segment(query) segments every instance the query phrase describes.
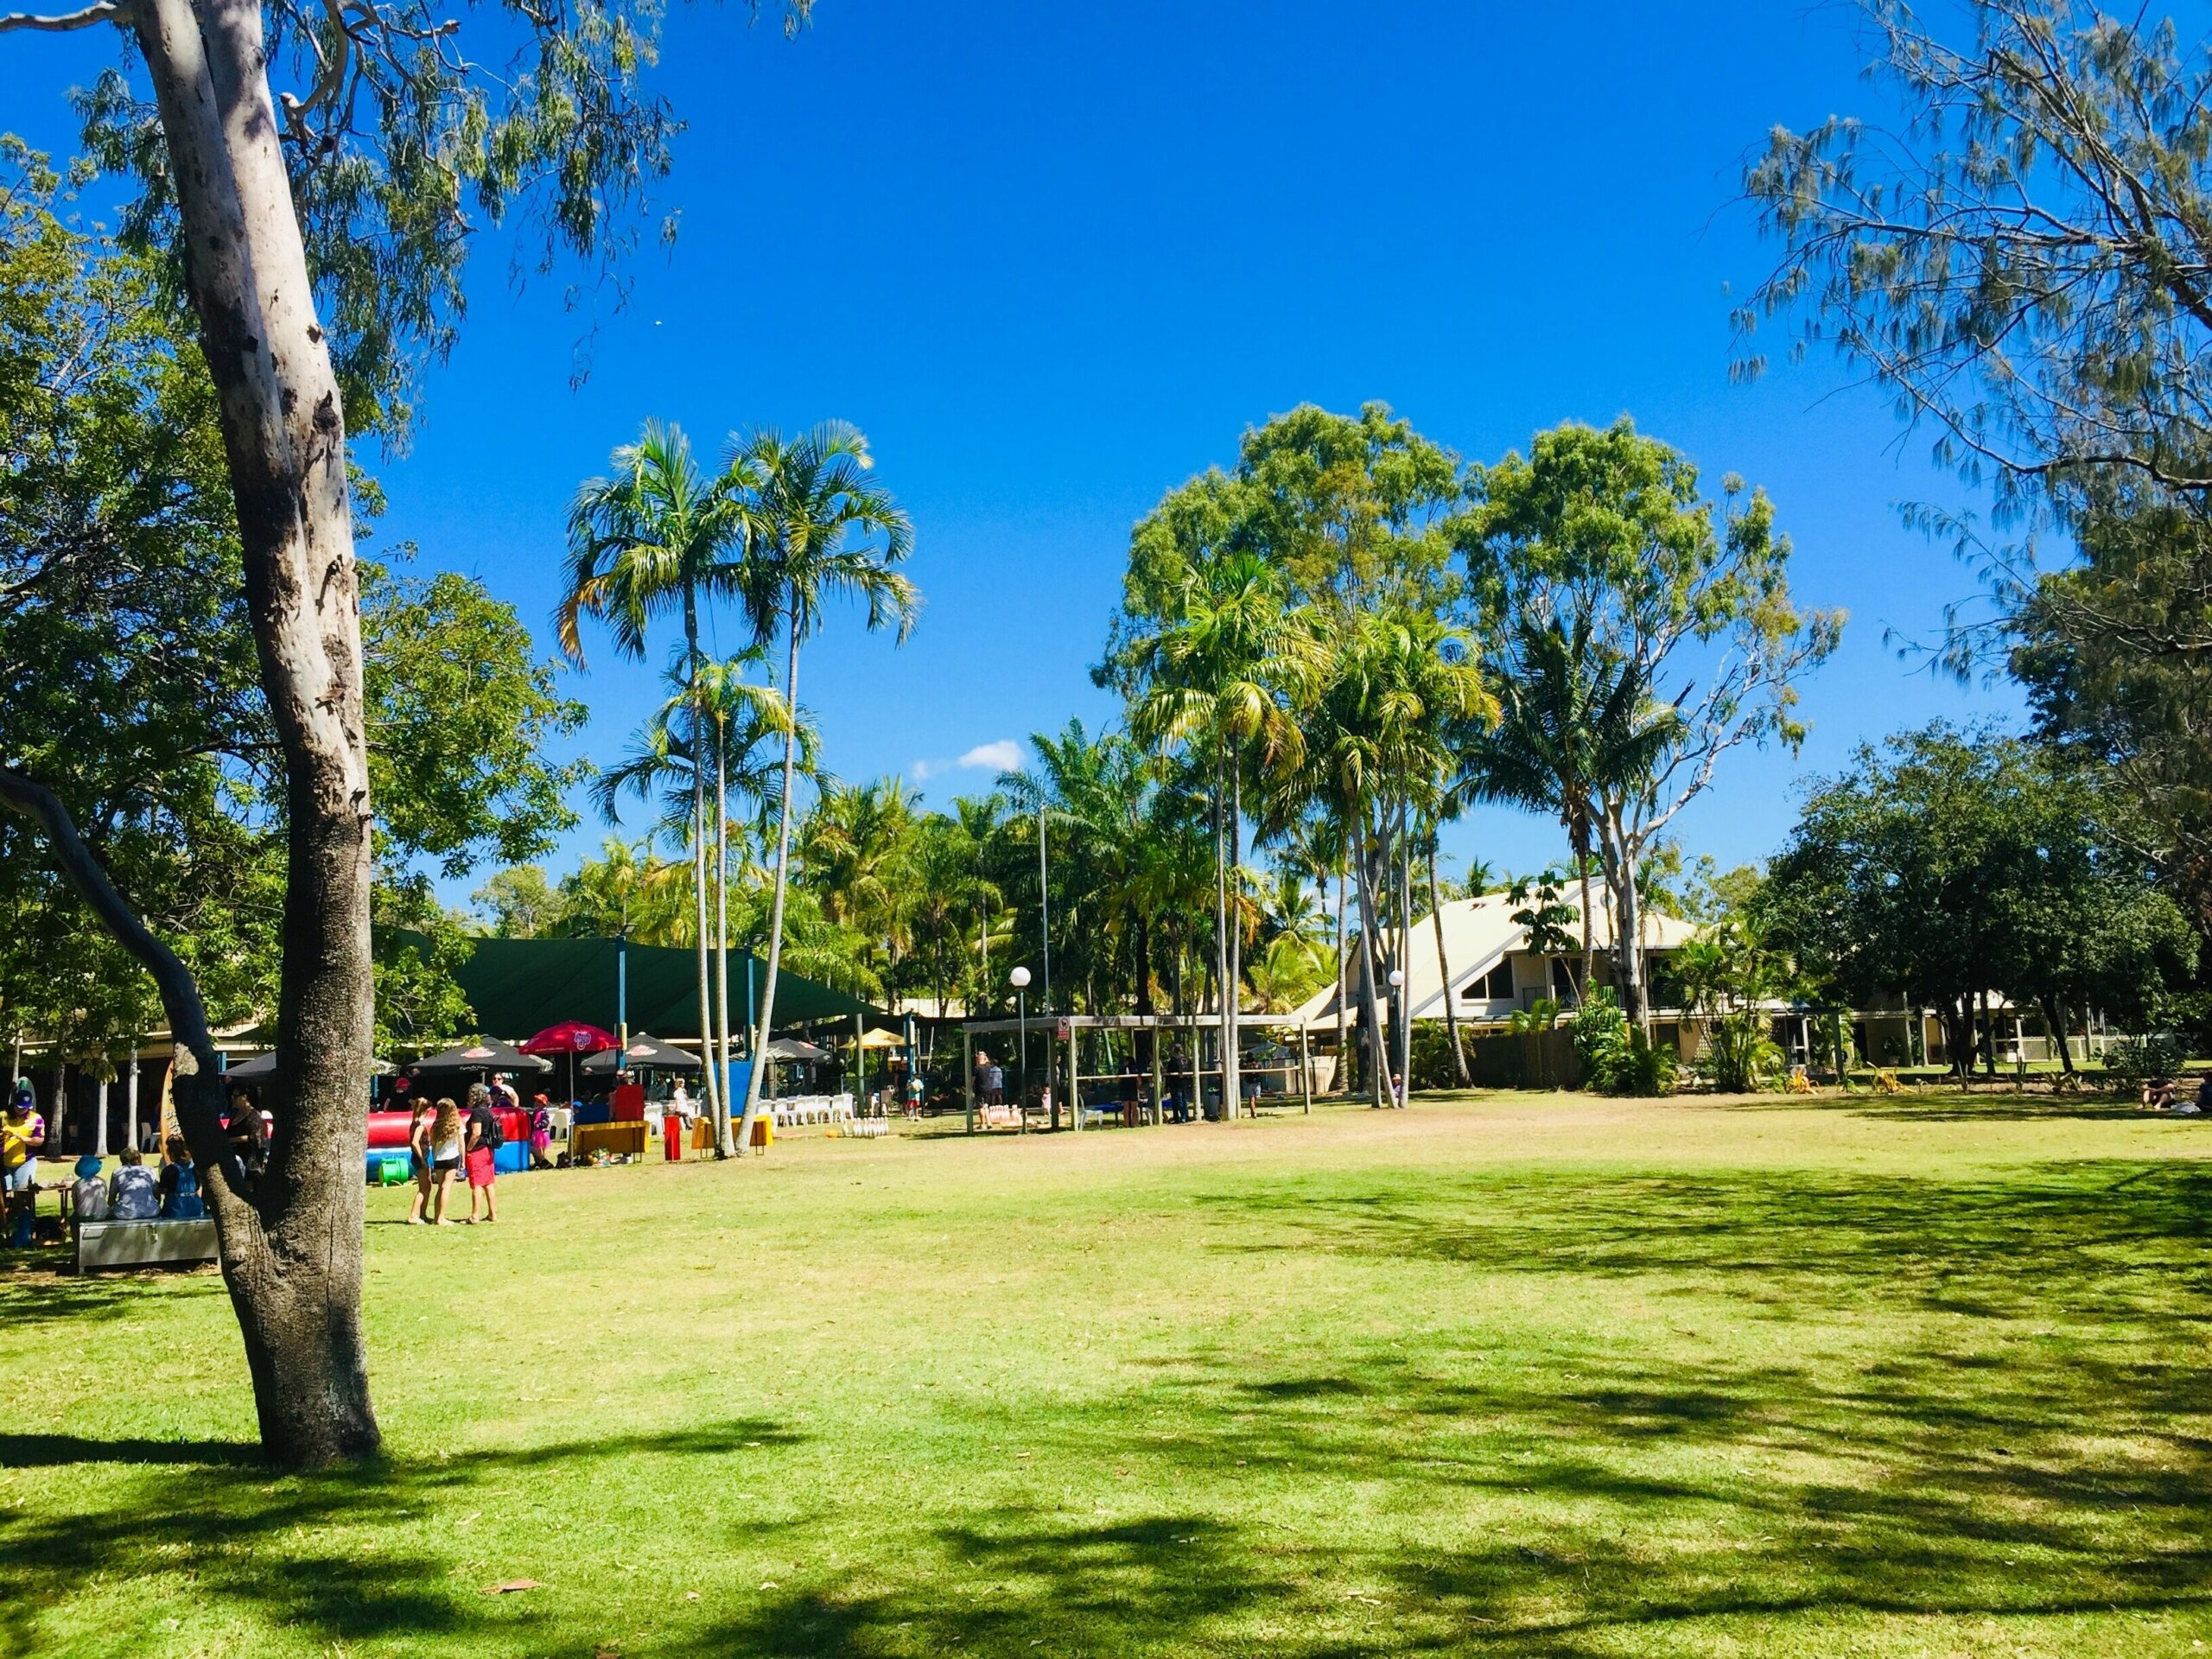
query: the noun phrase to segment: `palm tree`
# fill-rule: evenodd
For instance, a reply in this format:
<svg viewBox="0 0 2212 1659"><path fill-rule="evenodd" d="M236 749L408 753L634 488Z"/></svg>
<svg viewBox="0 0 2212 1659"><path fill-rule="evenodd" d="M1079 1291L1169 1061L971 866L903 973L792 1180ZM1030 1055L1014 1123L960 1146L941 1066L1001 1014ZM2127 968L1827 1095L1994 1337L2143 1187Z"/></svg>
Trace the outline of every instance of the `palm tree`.
<svg viewBox="0 0 2212 1659"><path fill-rule="evenodd" d="M824 781L811 811L798 830L798 856L803 880L817 896L827 919L859 931L880 956L884 973L891 973L912 943L912 919L916 906L919 823L902 781L890 778L854 786Z"/></svg>
<svg viewBox="0 0 2212 1659"><path fill-rule="evenodd" d="M942 1023L954 978L951 964L966 957L971 924L1003 908L1002 894L986 873L985 851L995 825L979 827L971 814L960 809L979 804L956 800L954 815L931 814L920 821L912 864L913 887L910 922L915 946L938 1005L937 1018Z"/></svg>
<svg viewBox="0 0 2212 1659"><path fill-rule="evenodd" d="M1238 1096L1243 928L1230 921L1243 912L1242 832L1243 783L1249 768L1265 775L1294 771L1302 761L1305 742L1293 709L1311 691L1320 650L1304 614L1294 607L1282 574L1256 551L1224 552L1185 569L1173 588L1162 623L1154 633L1131 642L1126 650L1141 692L1130 717L1132 730L1144 741L1195 747L1205 753L1211 766L1217 852L1216 970L1222 991L1220 1016L1224 1115L1234 1116Z"/></svg>
<svg viewBox="0 0 2212 1659"><path fill-rule="evenodd" d="M737 556L751 536L749 505L728 475L710 478L701 473L681 428L648 421L638 441L613 452L610 476L587 480L570 505L565 596L554 617L560 645L572 662L583 665L581 620L588 615L607 625L621 655L643 657L650 618L671 607L680 612L683 635L683 684L692 688L690 747L693 753L704 753L707 713L700 642L702 599L734 591ZM719 1121L727 1118L726 1067L712 1064L717 1051L727 1059L728 1029L715 1030L710 1012L705 768L693 768L690 827L702 1033L708 1059L707 1095Z"/></svg>
<svg viewBox="0 0 2212 1659"><path fill-rule="evenodd" d="M918 614L918 597L911 582L895 569L912 552L912 524L889 493L867 477L874 463L864 435L848 423L830 422L794 440L766 429L732 440L729 474L748 499L750 533L736 587L756 641L766 644L781 631L787 644L784 696L797 707L801 645L820 626L823 606L834 597L856 598L864 603L870 631L892 625L903 643ZM758 1060L772 1028L789 880L797 739L786 738L765 982L739 1134L740 1147L748 1147L760 1095L762 1068ZM855 533L881 536L881 547L852 544Z"/></svg>
<svg viewBox="0 0 2212 1659"><path fill-rule="evenodd" d="M1389 1041L1382 1030L1376 976L1410 963L1412 831L1418 815L1436 813L1454 786L1463 727L1494 718L1496 708L1464 637L1428 610L1411 609L1394 615L1358 615L1338 632L1327 678L1306 721L1313 758L1301 785L1308 798L1345 823L1361 911L1362 967L1369 1032L1379 1065ZM1410 1046L1410 999L1398 998L1394 1037L1401 1077ZM1371 1103L1381 1105L1379 1076L1370 1084ZM1387 942L1382 929L1388 912L1393 925Z"/></svg>
<svg viewBox="0 0 2212 1659"><path fill-rule="evenodd" d="M1582 986L1586 994L1594 977L1595 954L1592 874L1597 864L1592 842L1600 798L1636 786L1674 741L1680 728L1671 709L1654 709L1643 677L1633 666L1598 648L1584 622L1572 627L1524 620L1510 635L1500 722L1475 742L1469 756L1471 790L1486 798L1554 812L1566 830L1581 896ZM1616 949L1633 949L1616 930Z"/></svg>
<svg viewBox="0 0 2212 1659"><path fill-rule="evenodd" d="M713 795L711 874L696 907L694 934L715 963L712 1004L702 984L701 1020L708 1038L709 1101L719 1156L729 1155L729 1103L711 1076L719 1069L726 1077L730 1056L728 981L730 796L752 804L753 830L765 828L772 781L766 746L777 739L796 740L810 774L814 766L815 734L774 689L750 683L741 677L752 657L742 654L726 662L702 662L689 682L682 681L680 663L670 671L671 694L647 721L623 760L601 774L593 785L599 806L610 819L619 818L620 800L628 794L649 802L658 793L664 807L656 830L692 848L695 872L704 859L708 831L695 804L703 789ZM702 709L707 720L702 728L691 717Z"/></svg>

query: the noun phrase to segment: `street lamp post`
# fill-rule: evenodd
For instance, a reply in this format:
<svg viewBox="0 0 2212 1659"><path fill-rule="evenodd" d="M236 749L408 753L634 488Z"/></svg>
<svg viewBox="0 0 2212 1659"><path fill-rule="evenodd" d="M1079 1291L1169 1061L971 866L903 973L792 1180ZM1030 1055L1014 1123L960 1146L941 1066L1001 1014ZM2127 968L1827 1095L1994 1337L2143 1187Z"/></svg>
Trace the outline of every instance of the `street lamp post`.
<svg viewBox="0 0 2212 1659"><path fill-rule="evenodd" d="M1030 970L1025 966L1017 965L1009 972L1008 982L1017 991L1019 1061L1017 1070L1017 1110L1026 1115L1027 1073L1026 988L1031 979Z"/></svg>

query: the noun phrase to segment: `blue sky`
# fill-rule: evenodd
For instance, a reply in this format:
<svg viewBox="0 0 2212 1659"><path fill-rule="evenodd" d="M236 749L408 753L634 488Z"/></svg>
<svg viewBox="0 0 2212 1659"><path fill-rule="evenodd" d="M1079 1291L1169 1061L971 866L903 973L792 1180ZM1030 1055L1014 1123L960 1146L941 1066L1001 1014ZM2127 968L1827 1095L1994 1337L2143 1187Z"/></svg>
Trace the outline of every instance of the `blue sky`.
<svg viewBox="0 0 2212 1659"><path fill-rule="evenodd" d="M918 774L931 801L988 788L993 747L1079 715L1096 727L1116 710L1089 683L1134 521L1173 484L1233 454L1243 429L1305 400L1346 410L1381 398L1463 456L1490 459L1565 418L1605 423L1624 411L1719 475L1731 470L1767 487L1795 543L1800 597L1852 613L1844 650L1804 690L1813 734L1802 757L1738 753L1681 825L1688 849L1731 862L1764 855L1787 831L1802 778L1839 764L1855 741L1934 718L2013 710L2010 691L1965 692L1900 662L1887 632L1929 639L1972 577L1897 517L1901 500L1961 501L1875 396L1822 361L1732 386L1729 306L1770 260L1734 197L1743 156L1770 126L1872 109L1845 9L1711 0L1548 5L1217 3L1054 8L988 0L956 7L826 0L795 43L734 5L674 10L658 85L690 121L666 197L683 214L675 249L639 257L627 308L600 319L588 382L569 385L580 323L550 280L514 289L495 248L478 259L461 346L429 378L411 454L379 466L391 505L379 538L416 540L424 564L475 572L549 639L568 498L648 416L679 421L709 453L734 426L856 421L915 521L923 623L902 650L840 613L810 653L801 683L839 775ZM100 41L16 37L0 57L0 120L53 149L68 144L60 90L90 77ZM618 664L601 649L572 687L594 710L582 752L609 759L656 696L655 665ZM1496 810L1460 826L1454 850L1524 870L1558 855L1552 825ZM560 868L607 831L588 818L550 864Z"/></svg>

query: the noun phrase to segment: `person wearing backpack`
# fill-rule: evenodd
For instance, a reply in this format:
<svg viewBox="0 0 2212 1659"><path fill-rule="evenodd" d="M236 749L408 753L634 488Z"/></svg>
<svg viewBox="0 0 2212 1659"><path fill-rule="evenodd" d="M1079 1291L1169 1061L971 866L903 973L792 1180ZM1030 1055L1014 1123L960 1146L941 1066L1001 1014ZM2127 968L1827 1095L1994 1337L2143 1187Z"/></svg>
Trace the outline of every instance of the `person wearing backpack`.
<svg viewBox="0 0 2212 1659"><path fill-rule="evenodd" d="M503 1129L486 1087L480 1084L470 1086L466 1129L467 1147L465 1163L472 1206L467 1222L473 1225L477 1220L478 1199L481 1194L486 1224L496 1221L495 1185L496 1176L496 1153L504 1141Z"/></svg>

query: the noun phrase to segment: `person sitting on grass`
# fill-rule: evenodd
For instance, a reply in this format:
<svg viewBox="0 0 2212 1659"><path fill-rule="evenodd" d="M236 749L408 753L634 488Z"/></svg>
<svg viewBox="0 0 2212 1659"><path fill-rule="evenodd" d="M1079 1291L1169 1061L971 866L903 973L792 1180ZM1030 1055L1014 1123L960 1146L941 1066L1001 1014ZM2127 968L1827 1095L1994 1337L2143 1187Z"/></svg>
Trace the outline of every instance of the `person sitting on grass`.
<svg viewBox="0 0 2212 1659"><path fill-rule="evenodd" d="M206 1218L205 1203L200 1194L197 1172L189 1145L181 1134L169 1136L166 1147L167 1160L159 1178L160 1203L157 1218L166 1220L196 1220Z"/></svg>
<svg viewBox="0 0 2212 1659"><path fill-rule="evenodd" d="M2139 1099L2139 1109L2153 1110L2165 1110L2172 1106L2174 1100L2174 1087L2171 1080L2163 1076L2148 1079L2142 1088Z"/></svg>
<svg viewBox="0 0 2212 1659"><path fill-rule="evenodd" d="M143 1154L135 1147L126 1147L120 1154L120 1165L110 1181L107 1210L112 1220L149 1220L158 1216L161 1194L154 1173L144 1166Z"/></svg>

